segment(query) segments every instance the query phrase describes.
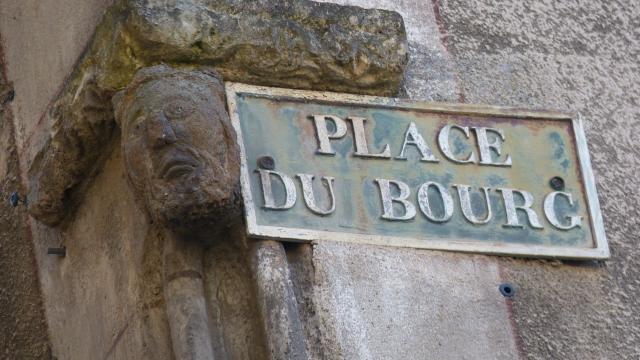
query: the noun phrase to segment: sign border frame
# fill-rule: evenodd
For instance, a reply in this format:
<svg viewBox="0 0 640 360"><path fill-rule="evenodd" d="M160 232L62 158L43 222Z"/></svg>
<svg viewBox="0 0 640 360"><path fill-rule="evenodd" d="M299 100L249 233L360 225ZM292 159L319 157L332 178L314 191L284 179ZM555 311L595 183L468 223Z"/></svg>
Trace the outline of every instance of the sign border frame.
<svg viewBox="0 0 640 360"><path fill-rule="evenodd" d="M607 241L584 129L582 116L578 113L574 116L570 114L550 111L529 110L511 107L449 103L439 103L333 92L291 89L252 85L232 82L225 82L228 111L236 134L240 154L241 170L240 178L248 236L260 238L291 242L317 243L321 241L333 241L423 249L522 257L570 259L609 259L610 253ZM521 119L533 120L538 119L571 121L574 132L575 143L588 205L592 231L596 246L592 248L559 247L489 242L475 243L468 240L454 239L441 240L432 238L418 240L414 238L315 230L263 225L257 224L254 201L252 196L246 154L236 101L236 96L242 93L264 98L279 98L287 100L328 102L339 105L364 105L384 108L418 110L465 115L506 116Z"/></svg>

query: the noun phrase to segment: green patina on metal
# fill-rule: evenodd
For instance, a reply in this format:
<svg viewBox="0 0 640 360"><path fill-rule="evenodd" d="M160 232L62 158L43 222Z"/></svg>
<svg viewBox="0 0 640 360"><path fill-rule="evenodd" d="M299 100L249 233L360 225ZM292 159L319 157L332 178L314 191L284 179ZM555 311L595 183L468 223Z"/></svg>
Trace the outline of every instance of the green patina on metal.
<svg viewBox="0 0 640 360"><path fill-rule="evenodd" d="M557 116L536 118L535 113L514 112L515 116L508 116L508 109L477 111L469 107L445 111L418 103L402 103L393 99L365 98L362 102L342 101L339 95L332 95L328 102L308 92L305 96L293 92L288 96L266 90L264 94L231 90L232 115L239 130L244 159L245 194L252 202L248 207L253 227L278 227L283 234L257 231L254 235L286 239L318 240L331 239L334 232L344 239L351 235L357 241L402 245L402 239L407 239L408 247L447 248L430 244L450 241L463 247L452 249L474 251L474 245L479 245L479 252L510 253L509 246L516 245L515 255L527 255L525 248L531 246L544 251L534 251L531 255L570 257L589 257L566 254L567 249L600 249L595 234L588 196L575 135L575 121ZM505 140L501 142L501 156L492 150L492 161L499 162L511 155L512 166L492 166L475 163L460 164L449 160L438 146L438 132L449 123L464 127L484 127L504 130ZM342 119L353 117L366 118L365 131L370 153L380 153L386 144L391 148L391 158L366 158L355 156L354 129L347 120L348 130L344 137L330 140L335 156L318 153L318 142L312 114L331 114ZM258 158L266 155L275 159L275 170L291 177L296 185L297 201L292 208L285 210L264 209L264 196L258 169ZM391 221L382 218L383 208L380 188L374 180L379 178L404 182L410 187L411 195L406 199L416 206L416 217L407 221ZM453 216L448 221L440 223L428 219L419 207L417 194L420 184L433 180L447 188L454 202ZM521 227L508 227L503 196L499 188L510 188L528 191L535 198L531 209L537 214L542 230L530 226L526 211L516 210ZM565 231L554 227L545 215L543 204L546 195L555 191L549 183L554 176L564 179L564 192L572 194L573 206L564 198L556 199L554 210L564 223L569 215L582 217L580 226ZM313 174L316 198L320 208L329 209L330 203L327 188L319 181L322 176L335 177L334 185L336 208L330 215L320 216L308 210L302 197L301 183L295 178L295 174ZM484 219L487 212L481 187L490 187L490 200L493 216L489 222L481 225L473 224L464 218L455 184L465 184L471 187L471 207L478 218ZM408 126L412 121L439 162L423 162L416 146L406 145L405 160L398 159ZM473 131L467 139L461 131L453 131L449 138L453 154L459 159L465 159L471 152L480 153ZM444 204L437 191L432 188L428 197L434 217L444 216ZM273 198L280 204L286 197L284 183L273 177ZM401 215L405 209L397 200L394 204L394 212ZM515 192L515 204L522 205L525 199ZM489 132L489 141L499 141L497 134ZM399 190L392 185L392 196L399 196ZM335 128L329 120L328 132L333 133ZM320 239L312 238L316 230ZM483 250L483 243L492 247ZM604 253L592 257L607 257Z"/></svg>

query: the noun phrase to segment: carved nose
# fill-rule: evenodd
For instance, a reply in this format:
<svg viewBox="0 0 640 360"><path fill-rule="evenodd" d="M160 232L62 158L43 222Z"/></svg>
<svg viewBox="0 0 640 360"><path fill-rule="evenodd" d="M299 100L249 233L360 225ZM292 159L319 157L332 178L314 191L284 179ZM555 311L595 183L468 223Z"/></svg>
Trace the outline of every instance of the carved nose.
<svg viewBox="0 0 640 360"><path fill-rule="evenodd" d="M170 122L162 112L158 112L155 123L153 122L152 126L148 127L149 133L149 138L154 147L160 147L171 144L176 142L177 140L176 136Z"/></svg>

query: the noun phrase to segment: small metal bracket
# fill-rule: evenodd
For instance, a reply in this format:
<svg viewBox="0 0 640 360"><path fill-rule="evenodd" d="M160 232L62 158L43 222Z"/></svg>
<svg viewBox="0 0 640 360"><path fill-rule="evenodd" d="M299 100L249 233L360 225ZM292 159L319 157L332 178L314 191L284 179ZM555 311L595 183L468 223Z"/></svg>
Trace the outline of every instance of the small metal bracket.
<svg viewBox="0 0 640 360"><path fill-rule="evenodd" d="M262 156L258 158L257 162L258 167L262 169L270 170L274 170L275 168L275 161L272 157L267 155L268 156Z"/></svg>
<svg viewBox="0 0 640 360"><path fill-rule="evenodd" d="M27 204L27 202L26 197L22 198L21 198L20 194L17 191L10 194L9 199L10 204L12 207L16 207L21 203L25 205Z"/></svg>
<svg viewBox="0 0 640 360"><path fill-rule="evenodd" d="M556 177L551 178L549 182L551 188L557 191L561 191L564 190L565 186L565 183L563 178L558 176L554 176Z"/></svg>
<svg viewBox="0 0 640 360"><path fill-rule="evenodd" d="M62 246L63 247L54 247L48 248L47 253L49 255L57 255L61 257L66 257L66 247Z"/></svg>

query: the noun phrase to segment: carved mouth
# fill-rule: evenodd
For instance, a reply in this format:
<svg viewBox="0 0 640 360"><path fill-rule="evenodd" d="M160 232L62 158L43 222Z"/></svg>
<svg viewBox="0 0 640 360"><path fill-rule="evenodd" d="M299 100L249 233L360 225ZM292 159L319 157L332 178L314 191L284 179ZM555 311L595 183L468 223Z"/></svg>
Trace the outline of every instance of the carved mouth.
<svg viewBox="0 0 640 360"><path fill-rule="evenodd" d="M182 155L178 155L176 156L172 156L167 160L162 168L161 173L161 178L168 180L174 179L193 172L198 166L198 162L194 159L190 157Z"/></svg>

